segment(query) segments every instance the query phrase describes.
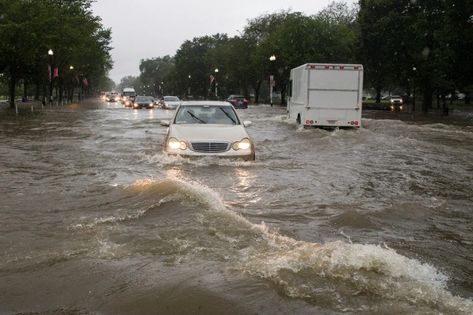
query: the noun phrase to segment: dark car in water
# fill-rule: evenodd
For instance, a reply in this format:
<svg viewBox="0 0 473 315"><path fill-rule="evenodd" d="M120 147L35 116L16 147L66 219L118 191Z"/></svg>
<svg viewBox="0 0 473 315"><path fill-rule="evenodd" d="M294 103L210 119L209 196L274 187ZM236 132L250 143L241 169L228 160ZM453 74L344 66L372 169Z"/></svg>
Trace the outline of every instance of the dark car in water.
<svg viewBox="0 0 473 315"><path fill-rule="evenodd" d="M133 107L134 109L145 108L154 108L154 101L153 97L149 96L137 96L134 101L133 103Z"/></svg>
<svg viewBox="0 0 473 315"><path fill-rule="evenodd" d="M235 108L248 108L248 100L242 95L230 95L227 99L226 101L231 103Z"/></svg>

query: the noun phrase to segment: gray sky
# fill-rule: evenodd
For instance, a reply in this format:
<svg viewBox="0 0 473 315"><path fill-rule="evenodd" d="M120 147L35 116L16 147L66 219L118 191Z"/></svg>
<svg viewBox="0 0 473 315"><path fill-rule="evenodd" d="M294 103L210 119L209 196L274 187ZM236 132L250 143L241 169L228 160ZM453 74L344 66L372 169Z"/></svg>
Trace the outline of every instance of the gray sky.
<svg viewBox="0 0 473 315"><path fill-rule="evenodd" d="M182 43L195 37L220 33L226 33L231 36L237 35L242 31L248 20L266 13L272 13L289 9L311 15L316 13L330 4L333 0L198 0L171 0L167 1L157 0L98 0L93 6L94 13L102 18L104 26L112 28L113 48L112 55L114 66L110 73L110 77L118 84L125 75L139 75L139 61L143 59L175 54ZM345 1L352 4L354 1Z"/></svg>

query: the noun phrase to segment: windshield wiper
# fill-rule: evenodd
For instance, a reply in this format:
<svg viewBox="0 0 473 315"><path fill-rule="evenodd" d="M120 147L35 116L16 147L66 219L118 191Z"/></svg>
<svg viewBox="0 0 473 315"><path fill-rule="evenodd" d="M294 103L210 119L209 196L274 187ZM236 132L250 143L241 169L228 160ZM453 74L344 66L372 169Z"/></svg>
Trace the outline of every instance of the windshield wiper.
<svg viewBox="0 0 473 315"><path fill-rule="evenodd" d="M225 112L224 113L233 123L234 124L236 125L236 121L231 117L229 113L228 113L221 107L219 107L221 111Z"/></svg>
<svg viewBox="0 0 473 315"><path fill-rule="evenodd" d="M208 123L203 120L199 118L192 113L186 110L186 114L187 113L193 118L203 124L205 124Z"/></svg>

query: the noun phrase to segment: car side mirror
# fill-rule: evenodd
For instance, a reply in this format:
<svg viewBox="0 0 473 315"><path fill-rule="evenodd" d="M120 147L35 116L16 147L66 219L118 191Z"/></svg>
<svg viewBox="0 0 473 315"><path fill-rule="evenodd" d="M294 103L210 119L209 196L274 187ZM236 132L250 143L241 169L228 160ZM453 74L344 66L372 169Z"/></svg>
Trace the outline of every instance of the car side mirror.
<svg viewBox="0 0 473 315"><path fill-rule="evenodd" d="M250 121L244 121L243 124L245 127L248 127L252 125L252 122Z"/></svg>
<svg viewBox="0 0 473 315"><path fill-rule="evenodd" d="M163 126L169 126L170 125L170 121L168 120L161 120L160 124Z"/></svg>

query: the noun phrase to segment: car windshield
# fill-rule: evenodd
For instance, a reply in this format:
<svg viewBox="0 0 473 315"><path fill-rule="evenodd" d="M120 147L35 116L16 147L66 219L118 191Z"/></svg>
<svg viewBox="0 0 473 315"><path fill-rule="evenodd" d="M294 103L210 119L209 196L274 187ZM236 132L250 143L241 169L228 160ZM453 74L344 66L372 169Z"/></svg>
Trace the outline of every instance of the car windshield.
<svg viewBox="0 0 473 315"><path fill-rule="evenodd" d="M198 106L193 105L191 106L181 106L178 112L176 113L175 124L214 124L235 125L240 124L235 112L231 106L210 106L206 105Z"/></svg>
<svg viewBox="0 0 473 315"><path fill-rule="evenodd" d="M164 99L164 101L169 102L178 102L179 100L179 98L175 96L165 96Z"/></svg>
<svg viewBox="0 0 473 315"><path fill-rule="evenodd" d="M136 102L151 102L154 100L150 97L142 96L140 96L136 98Z"/></svg>

